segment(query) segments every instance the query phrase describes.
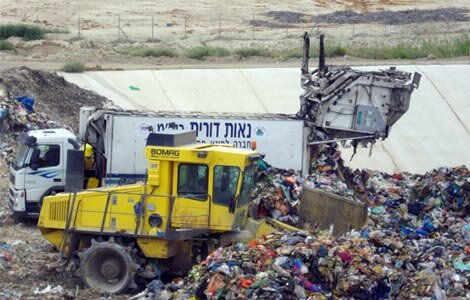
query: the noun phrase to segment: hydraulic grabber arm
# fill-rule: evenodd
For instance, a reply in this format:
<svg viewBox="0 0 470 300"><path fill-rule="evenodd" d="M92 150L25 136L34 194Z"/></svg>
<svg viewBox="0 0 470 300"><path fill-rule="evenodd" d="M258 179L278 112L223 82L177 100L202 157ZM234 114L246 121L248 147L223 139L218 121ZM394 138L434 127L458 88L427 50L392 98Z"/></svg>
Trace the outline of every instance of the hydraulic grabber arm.
<svg viewBox="0 0 470 300"><path fill-rule="evenodd" d="M304 92L300 97L300 108L298 115L309 123L313 133L310 138L311 144L348 140L354 140L354 144L373 142L379 138L384 139L388 136L393 125L408 111L410 104L410 97L415 88L418 88L421 77L420 73L411 73L397 70L393 67L386 70L372 71L359 71L347 66L326 66L323 35L320 35L319 60L319 67L310 72L308 64L309 58L310 39L308 33L305 33L302 65L301 70L301 86Z"/></svg>

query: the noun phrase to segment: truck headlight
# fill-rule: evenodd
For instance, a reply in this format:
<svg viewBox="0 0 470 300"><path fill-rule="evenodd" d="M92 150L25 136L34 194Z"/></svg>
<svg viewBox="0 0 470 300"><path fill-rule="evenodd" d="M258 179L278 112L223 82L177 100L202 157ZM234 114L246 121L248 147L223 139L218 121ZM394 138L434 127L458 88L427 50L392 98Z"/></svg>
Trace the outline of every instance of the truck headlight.
<svg viewBox="0 0 470 300"><path fill-rule="evenodd" d="M149 225L152 227L158 227L162 224L163 220L161 216L158 214L153 214L149 216L148 221Z"/></svg>

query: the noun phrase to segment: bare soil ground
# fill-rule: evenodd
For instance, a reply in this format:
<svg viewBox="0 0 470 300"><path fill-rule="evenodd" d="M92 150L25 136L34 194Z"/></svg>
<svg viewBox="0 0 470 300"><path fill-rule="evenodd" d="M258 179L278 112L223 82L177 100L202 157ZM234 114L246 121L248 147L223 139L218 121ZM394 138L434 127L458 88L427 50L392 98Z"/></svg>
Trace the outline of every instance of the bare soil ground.
<svg viewBox="0 0 470 300"><path fill-rule="evenodd" d="M22 129L16 126L18 122L15 118L22 117L11 108L6 127L2 119L0 131L0 299L72 299L78 296L83 299L95 299L101 297L94 292L83 287L80 279L72 272L65 271L65 267L59 262L59 253L53 246L43 239L39 231L36 227L37 220L31 219L20 219L14 218L8 206L8 191L9 167L3 159L4 154L9 156L6 149L15 145L15 137ZM62 77L50 72L21 67L0 72L0 90L7 90L10 95L9 99L16 95L33 95L36 100L34 108L37 116L44 116L62 125L66 125L78 131L78 111L81 105L89 105L100 106L106 103L106 99L90 91L84 90L73 84L64 81ZM27 118L26 123L34 129L43 117ZM0 99L0 108L4 108L5 103Z"/></svg>
<svg viewBox="0 0 470 300"><path fill-rule="evenodd" d="M7 195L8 185L7 176L1 174L0 179L0 214L1 218L0 235L0 299L22 300L31 299L37 300L46 299L107 299L99 294L85 287L76 273L63 266L59 259L59 252L43 239L39 231L36 227L36 220L14 219L11 215L5 201ZM6 170L7 166L0 161L0 170ZM126 296L115 296L111 299L127 299Z"/></svg>
<svg viewBox="0 0 470 300"><path fill-rule="evenodd" d="M126 56L120 53L123 49L165 46L181 50L200 45L219 46L234 50L243 47L259 47L277 51L301 47L301 36L304 31L323 32L328 40L334 40L345 45L356 44L389 45L409 41L443 39L468 33L470 29L469 13L470 1L458 0L444 3L437 0L410 1L406 0L397 1L381 0L292 1L275 3L271 1L259 1L255 3L244 0L208 2L180 0L171 2L142 0L132 1L118 0L104 3L91 0L50 0L45 2L36 0L2 0L0 4L0 23L19 23L36 24L52 29L65 30L69 33L48 34L44 40L26 42L16 38L8 39L17 49L17 53L0 51L0 67L25 65L58 70L68 61L83 61L90 68L133 68L178 67L204 64L209 66L228 65L297 65L299 60L285 62L279 59L265 58L251 58L247 60L236 57L216 58L199 61L182 57L168 58L143 58ZM371 64L367 61L345 59L347 64ZM393 20L393 25L381 24L383 20ZM408 13L399 13L404 10L413 10Z"/></svg>

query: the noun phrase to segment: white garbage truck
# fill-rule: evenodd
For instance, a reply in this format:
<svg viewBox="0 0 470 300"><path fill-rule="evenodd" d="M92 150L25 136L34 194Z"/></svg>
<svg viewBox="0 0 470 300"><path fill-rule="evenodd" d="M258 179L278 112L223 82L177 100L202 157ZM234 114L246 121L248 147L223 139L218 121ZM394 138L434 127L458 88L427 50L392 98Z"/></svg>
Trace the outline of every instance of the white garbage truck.
<svg viewBox="0 0 470 300"><path fill-rule="evenodd" d="M23 134L20 138L16 157L10 167L9 202L11 208L17 215L34 217L38 215L42 197L52 194L65 191L67 183L67 176L79 177L82 172L85 181L89 178L96 178L99 186L121 184L145 180L147 164L144 153L147 137L150 132L163 132L173 130L197 131L197 143L208 144L231 144L238 148L257 149L266 155L266 159L270 164L282 168L291 169L299 173L305 172L308 168L308 159L305 153L308 129L304 125L303 120L290 115L256 115L210 114L170 113L112 110L98 110L93 107L82 107L80 111L79 133L76 137L71 131L64 129L35 130ZM73 155L75 150L84 149L85 145L93 149L93 165L87 168L82 165L83 161Z"/></svg>
<svg viewBox="0 0 470 300"><path fill-rule="evenodd" d="M300 107L297 115L275 114L242 114L201 112L195 113L128 111L118 110L98 110L93 107L83 107L80 111L79 137L64 129L52 129L26 132L21 138L16 158L10 168L9 205L17 215L37 216L44 196L59 192L106 185L130 183L146 179L146 164L144 152L147 137L150 132L162 132L170 130L196 131L198 143L215 144L230 144L240 148L255 148L265 155L265 160L275 167L293 170L302 175L308 175L311 155L315 155L316 144L351 140L353 145L374 143L376 139L385 139L396 121L408 111L412 91L419 86L420 74L412 74L391 68L387 70L366 72L358 71L346 66L326 66L324 59L323 38L320 37L319 67L310 72L308 67L310 42L308 34L304 34L304 54L301 70L301 86L305 91L300 97ZM77 149L88 146L85 152Z"/></svg>

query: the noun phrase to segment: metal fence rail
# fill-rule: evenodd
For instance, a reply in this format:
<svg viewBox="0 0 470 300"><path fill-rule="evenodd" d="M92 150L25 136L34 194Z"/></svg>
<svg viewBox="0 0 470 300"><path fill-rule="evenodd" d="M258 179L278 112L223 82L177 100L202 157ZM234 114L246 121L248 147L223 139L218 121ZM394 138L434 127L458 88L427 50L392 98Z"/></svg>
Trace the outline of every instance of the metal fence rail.
<svg viewBox="0 0 470 300"><path fill-rule="evenodd" d="M263 14L253 14L227 15L217 14L198 16L194 16L187 13L176 13L170 16L166 15L125 15L111 14L111 16L79 15L72 19L63 21L69 32L68 37L118 42L169 42L189 39L202 42L216 40L266 41L299 38L304 31L321 32L330 40L348 43L360 41L370 43L396 43L421 39L443 39L468 33L470 29L470 22L454 22L450 21L442 22L415 23L400 25L389 25L376 23L356 24L315 23L312 19L304 22L294 23L278 21ZM61 38L60 33L55 36Z"/></svg>

